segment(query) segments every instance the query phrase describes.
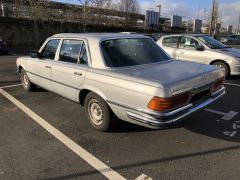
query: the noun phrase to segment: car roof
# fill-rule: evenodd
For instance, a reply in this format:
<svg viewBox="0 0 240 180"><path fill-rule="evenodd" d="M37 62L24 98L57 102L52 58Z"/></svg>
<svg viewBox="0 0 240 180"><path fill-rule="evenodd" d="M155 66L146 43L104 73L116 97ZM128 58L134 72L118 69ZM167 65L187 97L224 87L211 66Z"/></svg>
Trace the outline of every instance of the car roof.
<svg viewBox="0 0 240 180"><path fill-rule="evenodd" d="M52 36L52 38L77 38L86 39L90 40L99 41L107 39L111 39L126 38L149 38L149 37L142 35L138 34L134 34L116 33L63 33L61 34L57 34Z"/></svg>
<svg viewBox="0 0 240 180"><path fill-rule="evenodd" d="M168 37L173 36L171 37L176 36L190 36L194 37L199 36L210 36L207 34L173 34L169 35L165 35L162 37Z"/></svg>
<svg viewBox="0 0 240 180"><path fill-rule="evenodd" d="M58 34L54 35L49 39L53 38L57 38L76 39L81 39L86 40L90 51L89 56L91 59L92 67L99 68L105 68L105 66L104 61L98 61L99 57L102 57L102 59L104 58L100 47L100 42L104 41L105 40L113 39L132 38L142 38L149 39L151 38L143 35L135 34L111 33L65 33L63 34Z"/></svg>

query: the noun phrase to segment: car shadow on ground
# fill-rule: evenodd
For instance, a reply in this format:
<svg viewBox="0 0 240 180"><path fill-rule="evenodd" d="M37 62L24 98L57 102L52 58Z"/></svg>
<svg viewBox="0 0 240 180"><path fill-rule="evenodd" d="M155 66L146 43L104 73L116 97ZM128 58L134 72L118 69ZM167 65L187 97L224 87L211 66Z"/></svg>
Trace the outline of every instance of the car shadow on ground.
<svg viewBox="0 0 240 180"><path fill-rule="evenodd" d="M141 126L127 122L122 120L118 120L118 121L115 128L110 132L113 133L128 133L143 132L158 131L162 131L172 129L182 128L183 127L183 123L180 123L172 126L166 127L162 127L158 129L153 129Z"/></svg>
<svg viewBox="0 0 240 180"><path fill-rule="evenodd" d="M194 114L186 119L182 122L178 124L169 127L165 127L158 129L152 129L140 126L123 121L119 120L115 129L110 132L113 133L131 133L142 132L163 131L172 130L180 128L183 128L192 132L193 133L195 133L209 137L234 142L240 142L240 123L239 114L233 119L229 121L222 120L218 118L216 117L218 116L210 116L201 114Z"/></svg>
<svg viewBox="0 0 240 180"><path fill-rule="evenodd" d="M239 114L233 119L228 121L220 119L220 118L209 116L199 116L196 114L191 117L185 120L183 127L188 130L189 130L194 133L200 134L206 136L227 141L236 142L240 142L240 123Z"/></svg>
<svg viewBox="0 0 240 180"><path fill-rule="evenodd" d="M234 76L230 76L225 80L240 80L240 75L236 75Z"/></svg>
<svg viewBox="0 0 240 180"><path fill-rule="evenodd" d="M48 92L48 91L40 87L36 87L38 88L34 89L34 92Z"/></svg>

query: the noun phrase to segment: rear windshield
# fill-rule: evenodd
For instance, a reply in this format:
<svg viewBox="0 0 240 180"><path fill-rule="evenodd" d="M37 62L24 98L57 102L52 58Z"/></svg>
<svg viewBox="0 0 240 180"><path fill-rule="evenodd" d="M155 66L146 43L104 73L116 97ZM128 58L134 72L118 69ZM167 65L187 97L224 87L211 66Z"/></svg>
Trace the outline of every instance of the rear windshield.
<svg viewBox="0 0 240 180"><path fill-rule="evenodd" d="M161 62L165 61L170 59L170 58L153 40L146 38L135 38L137 39L132 38L130 39L128 38L124 39L116 39L106 40L101 43L101 46L102 50L105 60L107 66L110 67L119 67L130 66L147 64Z"/></svg>

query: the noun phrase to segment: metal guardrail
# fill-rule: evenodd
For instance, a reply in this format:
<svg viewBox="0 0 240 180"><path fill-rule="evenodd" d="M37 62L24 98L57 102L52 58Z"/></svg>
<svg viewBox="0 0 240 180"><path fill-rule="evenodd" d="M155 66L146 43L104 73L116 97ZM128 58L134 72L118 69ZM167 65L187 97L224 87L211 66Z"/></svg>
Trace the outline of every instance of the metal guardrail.
<svg viewBox="0 0 240 180"><path fill-rule="evenodd" d="M82 19L81 8L78 6L70 8L66 5L65 9L64 6L60 6L52 7L49 5L45 6L47 7L39 7L39 9L37 13L37 18L43 20L56 21L60 21L77 23L81 22ZM95 8L92 8L90 13L89 13L87 17L88 21L92 24L97 24L99 23L99 19L101 19L101 23L102 25L111 24L120 24L124 19L123 13L122 12L114 11L112 15L108 13L112 10L109 10L105 9L100 11ZM15 7L15 4L11 3L4 3L0 4L0 16L7 17L22 18L29 19L33 19L33 14L30 7L26 6L23 6ZM137 21L136 16L134 18L136 22Z"/></svg>

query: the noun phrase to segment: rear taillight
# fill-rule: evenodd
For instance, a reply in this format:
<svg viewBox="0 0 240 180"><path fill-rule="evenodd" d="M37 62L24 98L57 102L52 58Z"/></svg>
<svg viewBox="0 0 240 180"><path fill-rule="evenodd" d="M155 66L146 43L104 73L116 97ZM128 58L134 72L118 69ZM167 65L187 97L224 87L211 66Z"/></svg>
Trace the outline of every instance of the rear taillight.
<svg viewBox="0 0 240 180"><path fill-rule="evenodd" d="M212 88L213 93L214 92L220 89L223 85L225 81L225 79L223 78L219 78L221 79L218 79L213 83Z"/></svg>
<svg viewBox="0 0 240 180"><path fill-rule="evenodd" d="M166 111L171 110L178 107L182 106L188 103L189 101L190 93L188 92L186 93L180 94L169 98L153 97L149 103L148 106L149 109L156 111Z"/></svg>

